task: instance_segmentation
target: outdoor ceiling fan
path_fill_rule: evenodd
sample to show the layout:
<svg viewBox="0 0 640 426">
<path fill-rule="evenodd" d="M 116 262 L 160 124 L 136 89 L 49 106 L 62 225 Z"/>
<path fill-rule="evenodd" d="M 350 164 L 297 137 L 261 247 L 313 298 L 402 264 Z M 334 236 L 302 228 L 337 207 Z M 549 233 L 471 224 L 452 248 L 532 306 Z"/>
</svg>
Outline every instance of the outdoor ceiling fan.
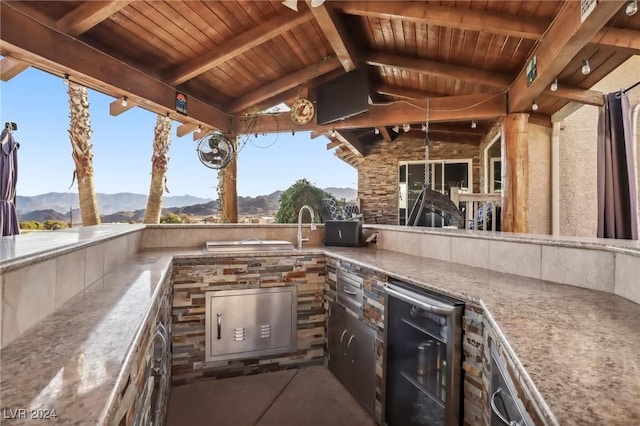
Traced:
<svg viewBox="0 0 640 426">
<path fill-rule="evenodd" d="M 297 12 L 298 10 L 297 6 L 298 0 L 285 0 L 281 3 L 285 6 Z M 322 5 L 325 1 L 326 0 L 311 0 L 311 7 L 318 7 Z"/>
<path fill-rule="evenodd" d="M 204 165 L 212 169 L 219 170 L 224 168 L 231 162 L 235 155 L 235 150 L 230 140 L 220 133 L 214 133 L 205 136 L 198 141 L 197 149 L 198 157 Z"/>
</svg>

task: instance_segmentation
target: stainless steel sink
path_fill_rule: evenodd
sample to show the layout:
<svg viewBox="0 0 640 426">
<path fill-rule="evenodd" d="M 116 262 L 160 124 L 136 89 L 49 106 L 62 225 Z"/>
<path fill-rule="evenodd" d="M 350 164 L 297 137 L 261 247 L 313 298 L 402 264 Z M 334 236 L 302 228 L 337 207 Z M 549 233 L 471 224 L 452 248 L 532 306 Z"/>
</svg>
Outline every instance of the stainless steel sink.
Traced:
<svg viewBox="0 0 640 426">
<path fill-rule="evenodd" d="M 264 251 L 294 251 L 295 248 L 292 242 L 281 240 L 272 240 L 244 239 L 246 240 L 224 241 L 207 241 L 205 244 L 205 251 L 212 252 L 241 252 Z"/>
</svg>

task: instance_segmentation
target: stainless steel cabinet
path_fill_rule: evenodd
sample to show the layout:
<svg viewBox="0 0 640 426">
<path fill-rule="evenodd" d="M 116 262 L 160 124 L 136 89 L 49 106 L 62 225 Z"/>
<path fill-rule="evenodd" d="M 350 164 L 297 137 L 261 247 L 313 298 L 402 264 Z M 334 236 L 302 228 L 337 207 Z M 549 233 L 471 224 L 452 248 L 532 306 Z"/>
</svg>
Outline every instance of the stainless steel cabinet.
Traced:
<svg viewBox="0 0 640 426">
<path fill-rule="evenodd" d="M 297 290 L 295 286 L 237 290 L 211 291 L 206 293 L 206 322 L 205 333 L 206 361 L 216 361 L 290 352 L 296 349 Z"/>
<path fill-rule="evenodd" d="M 348 313 L 337 305 L 331 303 L 329 313 L 329 356 L 328 365 L 330 370 L 351 393 L 367 412 L 373 413 L 374 409 L 376 387 L 375 368 L 376 354 L 375 343 L 376 331 Z"/>
</svg>

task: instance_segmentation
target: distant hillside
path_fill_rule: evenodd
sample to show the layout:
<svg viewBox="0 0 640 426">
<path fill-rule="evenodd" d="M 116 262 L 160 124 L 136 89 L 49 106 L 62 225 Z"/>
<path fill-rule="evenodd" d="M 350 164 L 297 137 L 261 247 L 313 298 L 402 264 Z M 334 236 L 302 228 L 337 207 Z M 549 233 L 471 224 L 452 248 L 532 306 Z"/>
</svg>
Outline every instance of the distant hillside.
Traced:
<svg viewBox="0 0 640 426">
<path fill-rule="evenodd" d="M 70 207 L 75 209 L 79 208 L 77 193 L 72 193 L 50 193 L 33 196 L 17 196 L 16 204 L 17 210 L 20 215 L 36 210 L 55 210 L 59 212 L 68 212 Z M 101 214 L 109 214 L 122 211 L 133 211 L 146 208 L 147 199 L 147 195 L 142 194 L 124 193 L 108 194 L 98 193 L 97 196 L 99 208 Z M 212 201 L 211 199 L 202 198 L 188 195 L 182 196 L 165 196 L 163 199 L 163 207 L 179 207 Z"/>
<path fill-rule="evenodd" d="M 70 205 L 74 206 L 72 213 L 74 223 L 81 223 L 79 208 L 77 206 L 77 193 L 51 193 L 30 197 L 17 197 L 19 221 L 33 220 L 43 222 L 50 219 L 68 222 Z M 120 193 L 118 194 L 97 194 L 102 223 L 135 222 L 143 222 L 147 196 L 142 194 Z M 197 217 L 207 217 L 218 213 L 218 201 L 204 199 L 187 195 L 185 196 L 169 196 L 163 198 L 163 215 L 169 212 Z M 279 190 L 267 195 L 261 195 L 254 197 L 238 197 L 238 205 L 239 215 L 250 216 L 266 216 L 275 215 L 279 207 L 280 197 L 283 191 Z M 352 200 L 356 191 L 351 188 L 326 188 L 325 190 L 339 199 Z M 29 211 L 29 205 L 37 207 Z M 117 206 L 126 206 L 117 210 Z"/>
<path fill-rule="evenodd" d="M 19 221 L 33 221 L 44 222 L 47 220 L 56 220 L 61 221 L 68 222 L 69 218 L 68 214 L 63 214 L 51 209 L 44 210 L 36 210 L 20 216 Z"/>
</svg>

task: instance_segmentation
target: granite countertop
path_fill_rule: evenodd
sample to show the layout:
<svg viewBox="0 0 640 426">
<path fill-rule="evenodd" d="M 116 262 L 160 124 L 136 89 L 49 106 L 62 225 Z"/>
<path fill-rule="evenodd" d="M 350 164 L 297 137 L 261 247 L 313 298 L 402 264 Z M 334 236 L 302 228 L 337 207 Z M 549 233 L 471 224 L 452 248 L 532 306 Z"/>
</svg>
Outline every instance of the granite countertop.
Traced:
<svg viewBox="0 0 640 426">
<path fill-rule="evenodd" d="M 122 265 L 118 272 L 105 275 L 103 283 L 91 287 L 73 298 L 59 310 L 15 340 L 1 351 L 0 401 L 3 415 L 0 423 L 9 425 L 32 424 L 94 425 L 103 423 L 118 382 L 123 379 L 120 375 L 132 344 L 143 323 L 158 289 L 171 264 L 172 253 L 139 253 L 127 264 Z M 47 419 L 37 418 L 31 419 L 31 415 L 41 416 L 43 412 L 30 410 L 46 410 L 50 414 L 55 411 L 55 418 Z M 18 415 L 20 409 L 26 410 L 23 416 Z"/>
<path fill-rule="evenodd" d="M 537 402 L 550 407 L 548 422 L 566 425 L 640 425 L 640 306 L 616 295 L 450 263 L 376 249 L 326 248 L 327 255 L 355 263 L 411 283 L 483 305 L 488 311 L 519 361 L 521 379 L 529 382 L 528 387 L 538 390 L 542 399 Z"/>
<path fill-rule="evenodd" d="M 5 272 L 13 268 L 36 261 L 41 261 L 75 250 L 100 243 L 105 240 L 145 229 L 145 225 L 135 224 L 106 224 L 96 226 L 71 228 L 52 231 L 31 232 L 13 236 L 0 237 L 0 273 Z"/>
<path fill-rule="evenodd" d="M 549 422 L 565 425 L 628 425 L 640 422 L 640 306 L 615 295 L 371 248 L 309 247 L 302 251 L 281 252 L 259 252 L 260 255 L 294 255 L 302 253 L 322 253 L 370 268 L 409 282 L 485 306 L 520 362 L 521 376 L 530 388 L 539 390 L 542 407 L 546 403 L 550 407 Z M 116 274 L 106 275 L 103 286 L 89 289 L 69 302 L 60 310 L 3 349 L 1 355 L 1 401 L 3 409 L 36 408 L 56 410 L 58 424 L 98 424 L 104 417 L 129 349 L 173 258 L 229 256 L 229 253 L 210 254 L 196 248 L 142 251 Z M 6 424 L 22 424 L 16 420 Z"/>
</svg>

